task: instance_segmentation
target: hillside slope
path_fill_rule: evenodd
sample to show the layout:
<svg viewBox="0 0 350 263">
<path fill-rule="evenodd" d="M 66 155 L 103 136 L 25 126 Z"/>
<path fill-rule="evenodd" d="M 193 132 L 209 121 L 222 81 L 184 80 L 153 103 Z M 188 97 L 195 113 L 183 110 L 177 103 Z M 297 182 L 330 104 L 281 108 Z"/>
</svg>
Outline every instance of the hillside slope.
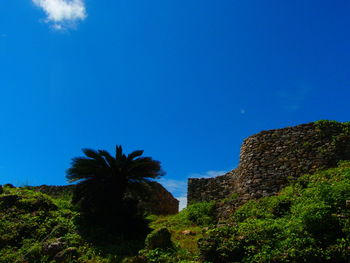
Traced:
<svg viewBox="0 0 350 263">
<path fill-rule="evenodd" d="M 216 263 L 245 262 L 350 262 L 350 162 L 340 162 L 337 168 L 317 172 L 311 175 L 304 175 L 290 185 L 284 188 L 278 195 L 250 201 L 231 214 L 226 226 L 209 230 L 205 239 L 201 240 L 199 246 L 203 260 Z"/>
<path fill-rule="evenodd" d="M 101 262 L 120 262 L 123 257 L 130 255 L 135 255 L 139 249 L 143 248 L 143 241 L 136 238 L 128 239 L 124 237 L 107 236 L 104 234 L 102 238 L 93 238 L 99 236 L 99 229 L 92 230 L 94 236 L 87 237 L 84 230 L 76 223 L 79 216 L 79 214 L 70 203 L 70 196 L 54 198 L 36 191 L 18 188 L 3 187 L 3 192 L 0 196 L 0 263 L 21 263 L 25 262 L 36 263 L 59 262 L 84 262 L 88 263 Z"/>
<path fill-rule="evenodd" d="M 150 227 L 154 229 L 153 237 L 164 231 L 157 232 L 157 229 L 169 229 L 173 244 L 165 248 L 155 247 L 144 249 L 144 237 L 101 236 L 98 228 L 92 230 L 96 239 L 84 235 L 84 230 L 76 224 L 79 214 L 70 204 L 70 196 L 54 198 L 38 192 L 21 188 L 4 187 L 0 197 L 0 263 L 26 262 L 31 263 L 77 262 L 86 263 L 149 263 L 206 262 L 219 263 L 242 262 L 333 262 L 346 263 L 350 261 L 350 162 L 341 162 L 338 167 L 303 176 L 286 187 L 277 195 L 250 201 L 231 214 L 228 220 L 217 225 L 215 218 L 215 206 L 222 202 L 226 202 L 231 200 L 221 200 L 216 203 L 195 203 L 176 215 L 170 216 L 150 216 Z"/>
</svg>

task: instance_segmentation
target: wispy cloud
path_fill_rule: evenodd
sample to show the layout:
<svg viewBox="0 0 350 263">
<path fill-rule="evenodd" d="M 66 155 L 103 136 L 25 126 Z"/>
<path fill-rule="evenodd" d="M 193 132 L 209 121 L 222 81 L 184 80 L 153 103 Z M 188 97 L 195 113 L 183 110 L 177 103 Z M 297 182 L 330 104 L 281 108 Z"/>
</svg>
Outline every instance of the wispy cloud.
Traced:
<svg viewBox="0 0 350 263">
<path fill-rule="evenodd" d="M 175 196 L 181 196 L 186 195 L 187 189 L 187 180 L 175 180 L 171 179 L 161 178 L 159 181 L 163 186 Z"/>
<path fill-rule="evenodd" d="M 299 110 L 302 106 L 304 102 L 307 98 L 311 92 L 311 88 L 306 86 L 302 87 L 300 87 L 292 89 L 282 89 L 277 91 L 277 95 L 281 100 L 283 103 L 283 107 L 286 111 L 290 112 L 294 112 Z"/>
<path fill-rule="evenodd" d="M 186 208 L 187 204 L 187 196 L 182 196 L 184 197 L 177 197 L 177 198 L 179 201 L 179 211 L 184 210 L 182 209 Z"/>
<path fill-rule="evenodd" d="M 201 173 L 192 173 L 184 180 L 178 180 L 162 178 L 158 181 L 160 183 L 169 191 L 180 201 L 179 208 L 181 210 L 187 206 L 187 179 L 190 178 L 209 178 L 218 176 L 227 173 L 227 171 L 223 170 L 211 170 Z"/>
<path fill-rule="evenodd" d="M 179 209 L 180 211 L 186 207 L 187 203 L 187 180 L 177 180 L 171 179 L 161 178 L 158 182 L 162 184 L 166 189 L 172 193 L 175 198 L 179 200 Z"/>
<path fill-rule="evenodd" d="M 201 173 L 194 173 L 189 175 L 189 178 L 209 178 L 218 176 L 226 174 L 229 171 L 223 170 L 211 170 Z"/>
<path fill-rule="evenodd" d="M 84 20 L 87 16 L 84 0 L 31 0 L 35 5 L 43 9 L 46 14 L 45 22 L 50 24 L 54 30 L 59 30 L 66 30 L 64 29 L 75 27 L 77 22 Z"/>
</svg>

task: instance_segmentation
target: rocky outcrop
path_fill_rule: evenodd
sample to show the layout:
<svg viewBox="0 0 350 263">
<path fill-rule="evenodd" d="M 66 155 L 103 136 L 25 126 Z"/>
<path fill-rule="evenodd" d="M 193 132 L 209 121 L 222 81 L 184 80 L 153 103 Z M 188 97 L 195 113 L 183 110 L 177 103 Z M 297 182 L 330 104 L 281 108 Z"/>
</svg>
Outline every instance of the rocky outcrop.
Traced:
<svg viewBox="0 0 350 263">
<path fill-rule="evenodd" d="M 147 250 L 162 249 L 169 249 L 173 248 L 173 244 L 171 240 L 171 234 L 167 228 L 163 227 L 164 228 L 157 229 L 150 233 L 146 238 L 145 243 L 145 247 Z"/>
<path fill-rule="evenodd" d="M 248 200 L 272 195 L 278 192 L 291 181 L 304 174 L 314 172 L 315 170 L 334 167 L 341 160 L 350 160 L 350 123 L 340 123 L 329 121 L 320 121 L 320 122 L 305 124 L 293 127 L 264 131 L 245 139 L 241 147 L 240 156 L 240 162 L 238 168 L 222 176 L 206 179 L 189 179 L 188 186 L 188 204 L 201 201 L 230 199 L 232 195 L 237 196 L 230 201 L 230 205 L 226 205 L 226 211 L 244 203 Z"/>
<path fill-rule="evenodd" d="M 165 215 L 170 214 L 176 214 L 179 210 L 179 201 L 169 192 L 160 184 L 155 182 L 148 183 L 148 187 L 144 188 L 148 190 L 142 192 L 138 195 L 139 205 L 142 209 L 151 214 L 155 214 L 159 215 L 161 214 Z"/>
</svg>

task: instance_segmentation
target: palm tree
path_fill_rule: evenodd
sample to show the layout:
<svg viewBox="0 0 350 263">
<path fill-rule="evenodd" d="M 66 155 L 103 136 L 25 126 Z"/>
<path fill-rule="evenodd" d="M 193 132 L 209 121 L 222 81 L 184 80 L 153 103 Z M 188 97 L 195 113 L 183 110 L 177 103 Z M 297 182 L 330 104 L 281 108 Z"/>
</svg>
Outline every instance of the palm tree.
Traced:
<svg viewBox="0 0 350 263">
<path fill-rule="evenodd" d="M 76 188 L 72 200 L 73 204 L 77 204 L 80 209 L 83 216 L 93 218 L 95 221 L 100 218 L 107 217 L 114 220 L 117 217 L 121 217 L 123 203 L 125 194 L 128 190 L 140 185 L 140 183 L 146 183 L 153 179 L 158 178 L 164 174 L 161 169 L 160 162 L 154 160 L 150 157 L 141 157 L 144 151 L 140 150 L 135 151 L 128 155 L 123 154 L 122 147 L 117 145 L 116 150 L 115 157 L 106 151 L 102 150 L 82 149 L 86 157 L 81 157 L 73 158 L 71 166 L 67 171 L 67 179 L 71 182 L 77 182 Z"/>
</svg>

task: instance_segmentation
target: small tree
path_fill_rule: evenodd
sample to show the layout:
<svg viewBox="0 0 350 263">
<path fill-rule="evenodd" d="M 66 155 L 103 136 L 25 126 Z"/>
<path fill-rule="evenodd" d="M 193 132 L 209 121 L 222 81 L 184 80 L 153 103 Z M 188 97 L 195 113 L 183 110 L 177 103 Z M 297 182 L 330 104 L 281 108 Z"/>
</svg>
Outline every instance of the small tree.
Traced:
<svg viewBox="0 0 350 263">
<path fill-rule="evenodd" d="M 77 205 L 81 212 L 82 218 L 91 223 L 114 227 L 119 226 L 118 229 L 125 228 L 125 224 L 131 225 L 133 221 L 132 218 L 136 216 L 136 205 L 125 198 L 125 193 L 130 189 L 136 188 L 151 179 L 158 178 L 164 174 L 161 168 L 160 162 L 154 160 L 150 157 L 140 157 L 144 153 L 141 150 L 135 151 L 128 155 L 123 154 L 122 147 L 117 145 L 116 152 L 114 157 L 105 150 L 82 149 L 86 157 L 81 157 L 73 158 L 71 166 L 67 171 L 67 179 L 71 182 L 78 182 L 73 197 L 72 202 Z"/>
</svg>

